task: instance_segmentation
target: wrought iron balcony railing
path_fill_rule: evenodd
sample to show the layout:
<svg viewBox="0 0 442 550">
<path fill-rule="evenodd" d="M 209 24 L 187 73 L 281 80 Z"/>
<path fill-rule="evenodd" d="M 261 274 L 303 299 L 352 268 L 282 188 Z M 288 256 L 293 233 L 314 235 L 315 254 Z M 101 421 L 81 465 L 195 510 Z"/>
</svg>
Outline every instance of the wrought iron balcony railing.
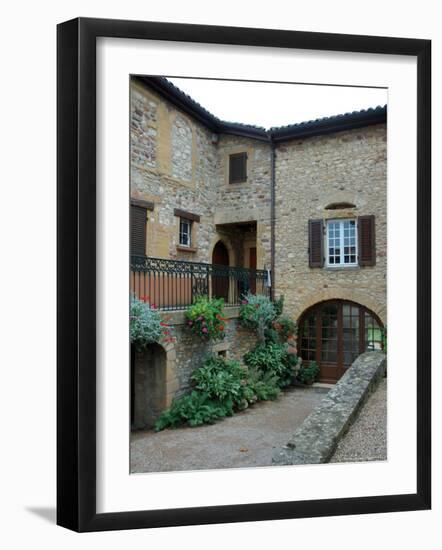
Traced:
<svg viewBox="0 0 442 550">
<path fill-rule="evenodd" d="M 198 296 L 223 297 L 227 306 L 239 305 L 244 294 L 249 291 L 253 293 L 270 295 L 270 277 L 267 270 L 254 270 L 245 268 L 177 260 L 163 259 L 141 256 L 131 256 L 131 274 L 130 278 L 131 290 L 138 298 L 146 297 L 160 309 L 165 310 L 176 310 L 183 309 L 192 304 Z"/>
</svg>

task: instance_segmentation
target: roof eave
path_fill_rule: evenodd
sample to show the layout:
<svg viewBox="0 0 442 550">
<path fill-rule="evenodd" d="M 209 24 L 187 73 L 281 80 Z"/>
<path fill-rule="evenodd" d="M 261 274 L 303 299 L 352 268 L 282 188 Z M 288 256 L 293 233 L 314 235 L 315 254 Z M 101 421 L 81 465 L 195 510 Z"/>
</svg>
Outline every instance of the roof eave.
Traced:
<svg viewBox="0 0 442 550">
<path fill-rule="evenodd" d="M 199 121 L 213 132 L 220 133 L 222 124 L 216 118 L 203 109 L 198 107 L 198 105 L 190 105 L 189 100 L 175 92 L 167 82 L 163 77 L 147 76 L 135 75 L 134 78 L 139 81 L 148 86 L 181 110 Z"/>
<path fill-rule="evenodd" d="M 349 120 L 349 119 L 336 123 L 312 126 L 304 128 L 292 128 L 277 130 L 271 132 L 271 138 L 273 142 L 278 143 L 291 140 L 306 138 L 351 130 L 361 128 L 372 125 L 386 123 L 386 113 L 359 119 L 357 120 Z"/>
<path fill-rule="evenodd" d="M 286 141 L 340 132 L 386 122 L 386 108 L 353 113 L 318 121 L 312 121 L 302 124 L 267 130 L 262 128 L 244 125 L 220 120 L 170 82 L 165 77 L 153 76 L 133 75 L 137 80 L 155 91 L 178 108 L 201 123 L 214 133 L 232 135 L 268 142 L 280 143 Z"/>
</svg>

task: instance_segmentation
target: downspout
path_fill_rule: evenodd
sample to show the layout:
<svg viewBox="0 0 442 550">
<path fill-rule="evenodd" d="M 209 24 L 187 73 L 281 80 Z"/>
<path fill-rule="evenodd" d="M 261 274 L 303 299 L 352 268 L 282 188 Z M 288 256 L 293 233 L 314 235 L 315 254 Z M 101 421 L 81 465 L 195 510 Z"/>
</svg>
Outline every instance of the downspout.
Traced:
<svg viewBox="0 0 442 550">
<path fill-rule="evenodd" d="M 276 159 L 275 145 L 273 141 L 271 134 L 269 137 L 270 141 L 271 149 L 271 208 L 270 216 L 271 228 L 271 293 L 271 299 L 274 300 L 275 298 L 275 220 L 276 222 L 275 213 L 275 157 Z"/>
</svg>

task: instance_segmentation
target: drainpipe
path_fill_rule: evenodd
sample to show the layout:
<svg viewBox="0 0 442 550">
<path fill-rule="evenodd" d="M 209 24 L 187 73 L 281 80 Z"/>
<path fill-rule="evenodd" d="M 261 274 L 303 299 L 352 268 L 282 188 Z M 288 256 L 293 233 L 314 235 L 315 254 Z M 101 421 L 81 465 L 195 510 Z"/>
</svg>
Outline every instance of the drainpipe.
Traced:
<svg viewBox="0 0 442 550">
<path fill-rule="evenodd" d="M 275 157 L 276 159 L 275 145 L 270 135 L 271 155 L 271 211 L 270 215 L 271 227 L 271 299 L 274 300 L 275 296 L 275 218 Z"/>
</svg>

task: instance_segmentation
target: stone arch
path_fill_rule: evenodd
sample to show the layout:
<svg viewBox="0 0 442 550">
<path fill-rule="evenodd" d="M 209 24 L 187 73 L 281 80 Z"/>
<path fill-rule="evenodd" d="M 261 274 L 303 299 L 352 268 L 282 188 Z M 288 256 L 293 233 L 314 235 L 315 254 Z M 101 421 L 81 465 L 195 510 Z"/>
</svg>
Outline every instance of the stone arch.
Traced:
<svg viewBox="0 0 442 550">
<path fill-rule="evenodd" d="M 225 246 L 228 252 L 229 258 L 229 266 L 234 266 L 236 261 L 234 249 L 230 241 L 230 239 L 223 235 L 217 234 L 213 238 L 209 250 L 209 261 L 212 262 L 213 253 L 216 246 L 220 241 Z"/>
<path fill-rule="evenodd" d="M 298 323 L 302 315 L 307 309 L 320 302 L 336 299 L 337 300 L 342 300 L 351 301 L 363 306 L 372 311 L 378 316 L 384 326 L 387 324 L 386 311 L 386 304 L 382 304 L 363 292 L 351 289 L 327 288 L 310 294 L 303 299 L 295 309 L 293 313 L 293 317 Z"/>
<path fill-rule="evenodd" d="M 346 208 L 361 209 L 361 197 L 357 193 L 350 191 L 334 190 L 328 192 L 323 195 L 320 208 L 323 210 L 330 210 L 331 205 L 347 204 L 351 206 Z"/>
<path fill-rule="evenodd" d="M 356 208 L 356 205 L 348 202 L 332 202 L 334 203 L 330 203 L 325 206 L 325 210 L 334 210 L 332 211 L 347 209 L 352 209 Z"/>
<path fill-rule="evenodd" d="M 175 371 L 175 364 L 176 354 L 173 344 L 168 344 L 164 347 L 158 343 L 152 343 L 142 350 L 134 350 L 132 355 L 131 390 L 131 399 L 133 400 L 132 429 L 140 429 L 151 428 L 158 417 L 170 404 L 173 396 L 179 386 Z"/>
<path fill-rule="evenodd" d="M 348 300 L 348 296 L 344 299 L 335 298 L 317 301 L 311 306 L 305 309 L 298 321 L 298 349 L 300 357 L 308 364 L 314 362 L 319 366 L 318 378 L 320 382 L 334 383 L 341 378 L 354 362 L 359 355 L 367 351 L 382 351 L 384 345 L 383 334 L 384 324 L 376 312 L 366 306 L 353 300 Z"/>
</svg>

